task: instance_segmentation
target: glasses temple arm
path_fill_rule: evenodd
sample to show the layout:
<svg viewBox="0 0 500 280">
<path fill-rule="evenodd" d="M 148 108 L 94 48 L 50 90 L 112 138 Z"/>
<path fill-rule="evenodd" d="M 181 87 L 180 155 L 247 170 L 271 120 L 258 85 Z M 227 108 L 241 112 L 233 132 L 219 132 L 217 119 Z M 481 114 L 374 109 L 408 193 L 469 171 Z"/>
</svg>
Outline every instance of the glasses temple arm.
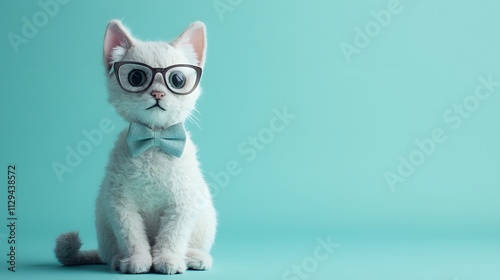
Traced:
<svg viewBox="0 0 500 280">
<path fill-rule="evenodd" d="M 114 71 L 115 70 L 114 67 L 115 64 L 113 63 L 110 68 L 108 75 L 111 75 Z"/>
</svg>

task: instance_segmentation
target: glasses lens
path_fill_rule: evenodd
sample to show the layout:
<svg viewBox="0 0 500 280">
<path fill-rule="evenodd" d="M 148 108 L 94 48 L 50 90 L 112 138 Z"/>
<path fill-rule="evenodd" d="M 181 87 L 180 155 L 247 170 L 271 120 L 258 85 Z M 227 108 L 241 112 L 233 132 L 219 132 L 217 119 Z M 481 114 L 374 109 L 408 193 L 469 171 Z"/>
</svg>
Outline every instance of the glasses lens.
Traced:
<svg viewBox="0 0 500 280">
<path fill-rule="evenodd" d="M 198 77 L 198 73 L 194 68 L 187 66 L 176 66 L 176 67 L 169 69 L 165 74 L 166 83 L 171 91 L 178 94 L 187 94 L 194 90 L 197 85 Z"/>
<path fill-rule="evenodd" d="M 140 92 L 146 90 L 150 83 L 152 79 L 152 73 L 151 69 L 143 65 L 132 63 L 126 63 L 119 66 L 118 75 L 119 81 L 123 89 L 132 92 Z"/>
</svg>

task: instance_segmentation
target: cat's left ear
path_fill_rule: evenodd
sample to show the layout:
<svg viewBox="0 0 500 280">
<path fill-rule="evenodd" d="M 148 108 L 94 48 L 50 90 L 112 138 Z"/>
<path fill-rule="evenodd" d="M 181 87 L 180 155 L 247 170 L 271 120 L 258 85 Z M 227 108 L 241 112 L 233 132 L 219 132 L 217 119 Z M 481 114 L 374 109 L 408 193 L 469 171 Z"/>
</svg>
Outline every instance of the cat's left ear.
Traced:
<svg viewBox="0 0 500 280">
<path fill-rule="evenodd" d="M 190 24 L 188 28 L 176 39 L 172 43 L 173 46 L 177 48 L 181 48 L 187 45 L 191 46 L 194 53 L 198 62 L 198 66 L 203 68 L 205 61 L 207 41 L 206 36 L 206 28 L 204 23 L 200 21 L 197 21 L 191 24 Z"/>
<path fill-rule="evenodd" d="M 103 49 L 104 63 L 107 71 L 109 71 L 111 67 L 113 62 L 121 59 L 126 53 L 134 44 L 134 40 L 129 30 L 122 24 L 120 20 L 111 20 L 108 24 L 105 35 Z"/>
</svg>

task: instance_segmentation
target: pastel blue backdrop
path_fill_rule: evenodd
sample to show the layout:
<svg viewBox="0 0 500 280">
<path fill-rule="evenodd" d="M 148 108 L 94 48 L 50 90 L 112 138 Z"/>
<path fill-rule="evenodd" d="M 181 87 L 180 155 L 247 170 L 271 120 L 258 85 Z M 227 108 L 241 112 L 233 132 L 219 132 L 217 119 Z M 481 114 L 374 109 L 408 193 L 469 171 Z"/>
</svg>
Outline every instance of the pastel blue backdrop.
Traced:
<svg viewBox="0 0 500 280">
<path fill-rule="evenodd" d="M 194 20 L 204 20 L 208 29 L 208 53 L 202 81 L 203 93 L 198 103 L 197 123 L 187 124 L 197 146 L 205 175 L 211 186 L 220 221 L 219 233 L 214 251 L 215 267 L 209 272 L 190 272 L 176 278 L 195 279 L 392 279 L 498 279 L 500 255 L 500 95 L 500 2 L 491 0 L 431 1 L 390 0 L 280 1 L 217 0 L 197 1 L 95 1 L 61 0 L 21 1 L 7 0 L 0 3 L 1 90 L 0 99 L 1 128 L 0 167 L 6 170 L 9 163 L 17 165 L 17 273 L 7 272 L 8 228 L 0 226 L 1 279 L 88 279 L 157 279 L 162 275 L 124 276 L 110 273 L 104 266 L 60 268 L 52 254 L 55 236 L 65 231 L 79 230 L 87 248 L 96 248 L 93 214 L 94 201 L 116 135 L 127 126 L 107 103 L 101 43 L 108 20 L 119 18 L 142 40 L 171 40 L 180 34 Z M 341 245 L 323 261 L 312 253 L 321 241 L 329 238 Z M 0 211 L 1 224 L 7 223 L 7 178 L 1 180 Z M 69 150 L 79 149 L 87 154 L 71 168 L 66 161 Z M 108 129 L 89 146 L 86 134 L 99 129 L 102 121 Z M 68 165 L 68 171 L 58 177 L 53 162 Z M 302 268 L 302 274 L 291 271 L 294 264 Z"/>
</svg>

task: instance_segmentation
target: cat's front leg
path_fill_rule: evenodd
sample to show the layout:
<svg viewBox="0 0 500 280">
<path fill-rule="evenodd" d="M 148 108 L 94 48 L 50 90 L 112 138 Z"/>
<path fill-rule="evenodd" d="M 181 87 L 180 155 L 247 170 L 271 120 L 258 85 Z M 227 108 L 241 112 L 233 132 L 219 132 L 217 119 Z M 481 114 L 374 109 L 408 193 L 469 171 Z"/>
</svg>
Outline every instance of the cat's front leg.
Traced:
<svg viewBox="0 0 500 280">
<path fill-rule="evenodd" d="M 161 218 L 161 226 L 152 251 L 153 257 L 153 266 L 156 272 L 166 274 L 172 274 L 183 273 L 187 268 L 185 257 L 186 255 L 189 239 L 192 231 L 196 213 L 191 209 L 174 209 L 176 210 L 165 211 L 163 216 Z"/>
<path fill-rule="evenodd" d="M 112 227 L 120 252 L 113 259 L 111 264 L 114 269 L 124 273 L 138 274 L 139 273 L 146 273 L 150 271 L 152 264 L 151 248 L 147 236 L 143 219 L 138 210 L 130 203 L 118 202 L 120 203 L 113 203 L 109 212 Z"/>
</svg>

